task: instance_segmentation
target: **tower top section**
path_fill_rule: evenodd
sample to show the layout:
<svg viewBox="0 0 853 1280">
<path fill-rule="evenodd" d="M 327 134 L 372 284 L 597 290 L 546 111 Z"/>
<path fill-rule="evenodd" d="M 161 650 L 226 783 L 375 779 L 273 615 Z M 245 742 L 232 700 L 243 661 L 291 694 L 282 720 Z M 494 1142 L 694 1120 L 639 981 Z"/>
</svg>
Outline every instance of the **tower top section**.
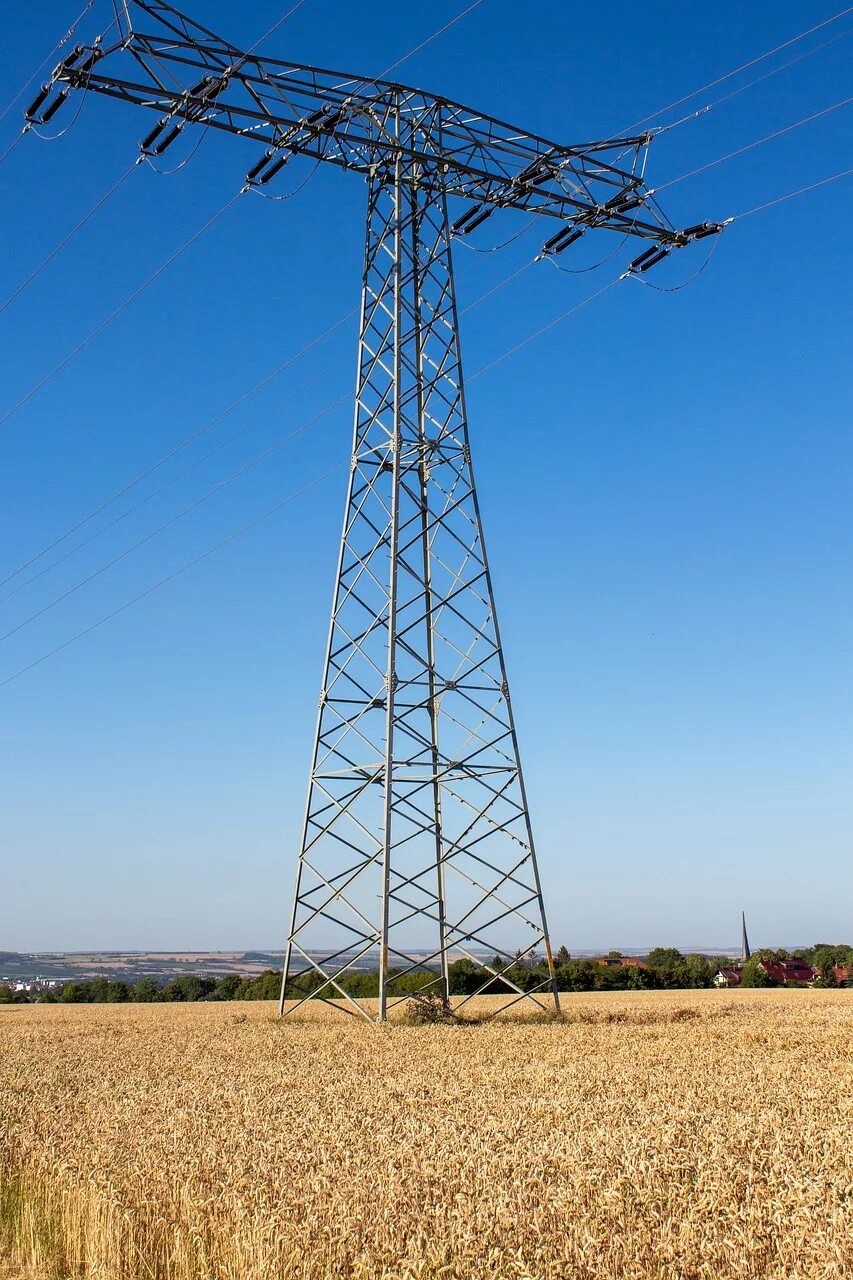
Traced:
<svg viewBox="0 0 853 1280">
<path fill-rule="evenodd" d="M 26 113 L 29 123 L 45 123 L 54 116 L 73 89 L 88 90 L 156 111 L 160 119 L 140 143 L 143 155 L 160 156 L 190 124 L 241 136 L 265 148 L 246 174 L 247 186 L 264 186 L 297 154 L 371 177 L 383 176 L 468 203 L 451 226 L 455 236 L 470 233 L 501 208 L 543 215 L 561 224 L 543 245 L 543 255 L 559 254 L 590 230 L 606 230 L 652 243 L 631 265 L 632 271 L 645 271 L 674 249 L 719 232 L 720 224 L 703 223 L 677 231 L 660 208 L 644 179 L 646 156 L 653 132 L 580 143 L 557 143 L 443 97 L 394 82 L 284 61 L 241 50 L 163 0 L 125 0 L 118 16 L 118 38 L 77 46 L 57 67 Z"/>
</svg>

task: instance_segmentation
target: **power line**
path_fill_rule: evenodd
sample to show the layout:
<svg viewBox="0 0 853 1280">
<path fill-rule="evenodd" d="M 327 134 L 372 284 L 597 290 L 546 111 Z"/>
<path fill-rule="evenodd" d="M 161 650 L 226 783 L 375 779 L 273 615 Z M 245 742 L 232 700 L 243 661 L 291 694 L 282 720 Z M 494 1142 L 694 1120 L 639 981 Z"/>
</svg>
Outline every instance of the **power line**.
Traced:
<svg viewBox="0 0 853 1280">
<path fill-rule="evenodd" d="M 285 370 L 292 363 L 317 345 L 333 332 L 340 327 L 347 319 L 351 318 L 354 312 L 350 312 L 347 317 L 343 318 L 323 334 L 309 344 L 298 353 L 287 361 L 281 366 L 274 373 L 269 375 L 225 410 L 218 414 L 200 429 L 187 438 L 177 446 L 148 468 L 132 481 L 107 500 L 68 530 L 29 560 L 14 570 L 9 574 L 4 579 L 0 580 L 0 585 L 4 585 L 20 573 L 33 564 L 44 555 L 48 553 L 68 537 L 77 531 L 92 519 L 94 518 L 120 497 L 124 495 L 164 464 L 170 459 L 208 431 L 224 417 L 235 409 L 247 399 L 253 395 L 275 377 Z M 835 104 L 835 106 L 826 109 L 822 112 L 816 113 L 802 121 L 796 122 L 795 124 L 788 126 L 784 130 L 778 131 L 764 139 L 761 139 L 725 156 L 702 167 L 701 169 L 695 170 L 688 174 L 683 175 L 679 178 L 675 179 L 664 185 L 669 186 L 688 177 L 693 176 L 704 169 L 723 162 L 725 160 L 749 150 L 765 141 L 768 141 L 775 137 L 779 136 L 783 133 L 787 132 L 796 127 L 832 110 L 836 109 L 837 106 L 845 105 L 851 99 L 847 99 L 844 103 Z M 477 306 L 487 298 L 496 292 L 525 271 L 533 264 L 530 262 L 525 264 L 516 271 L 512 273 L 494 286 L 485 294 L 465 308 L 462 313 L 463 314 Z M 163 269 L 186 249 L 193 241 L 189 241 L 184 247 L 165 264 L 156 272 L 151 276 L 147 282 L 141 286 L 139 290 L 122 304 L 120 308 L 111 315 L 104 323 L 101 327 L 104 327 L 113 318 L 136 296 L 146 287 L 149 282 L 150 284 Z M 574 306 L 561 316 L 538 332 L 544 332 L 555 324 L 559 323 L 561 319 L 565 318 L 569 315 L 572 314 L 582 306 L 586 305 L 586 301 L 591 301 L 593 297 L 597 297 L 599 293 L 595 293 L 588 299 L 581 303 Z M 100 206 L 127 177 L 135 165 L 120 178 L 118 183 L 112 188 L 90 212 L 83 221 L 84 223 L 94 213 L 96 208 Z M 710 258 L 710 254 L 709 257 L 700 269 L 687 281 L 682 285 L 676 287 L 678 290 L 691 283 L 706 267 Z M 64 363 L 66 363 L 90 341 L 100 329 L 94 331 L 89 336 Z M 213 219 L 209 223 L 205 225 L 200 232 L 196 234 L 196 238 L 206 230 L 208 226 L 212 225 L 212 222 L 226 210 L 222 209 L 219 215 L 215 215 Z M 48 380 L 65 365 L 60 365 L 54 370 L 54 374 L 48 375 Z M 28 580 L 23 586 L 27 585 L 36 578 L 42 576 L 41 573 Z M 75 234 L 77 229 L 83 224 L 81 223 L 66 239 L 64 243 Z M 826 182 L 835 180 L 835 178 L 829 178 L 820 183 L 814 185 L 825 185 Z M 26 402 L 27 397 L 11 412 L 13 413 Z M 791 195 L 799 194 L 802 192 L 795 192 L 786 197 L 781 197 L 780 200 L 791 198 Z M 68 558 L 67 555 L 62 557 L 54 563 L 59 563 Z M 225 208 L 227 208 L 234 203 L 237 197 L 234 197 Z M 188 471 L 193 469 L 193 466 L 185 470 L 181 475 L 186 475 Z M 107 528 L 113 527 L 119 521 L 113 521 Z M 87 545 L 93 539 L 89 539 L 81 545 L 83 546 Z M 54 256 L 62 246 L 60 244 L 54 252 Z M 16 594 L 17 590 L 8 594 L 4 599 L 11 595 Z M 0 313 L 8 305 L 8 302 L 0 309 Z M 135 510 L 142 504 L 138 504 L 130 510 Z M 527 340 L 520 345 L 526 345 L 526 343 L 532 340 L 532 338 Z M 767 207 L 762 205 L 756 207 L 756 211 L 760 208 Z M 0 421 L 1 426 L 7 419 L 5 418 Z M 747 214 L 737 215 L 740 216 L 747 216 Z M 775 203 L 780 201 L 774 201 L 768 203 Z M 845 176 L 840 174 L 835 177 Z M 47 261 L 46 259 L 43 265 L 46 265 Z M 608 284 L 605 289 L 610 287 Z M 672 291 L 666 289 L 663 291 Z M 813 188 L 805 188 L 808 190 Z M 35 394 L 35 390 L 31 394 Z M 121 516 L 119 519 L 125 518 Z M 100 532 L 106 531 L 102 529 Z M 48 568 L 53 567 L 48 565 Z M 460 17 L 465 15 L 459 15 Z M 208 458 L 210 455 L 206 455 Z M 129 512 L 125 514 L 131 514 Z M 598 291 L 603 292 L 604 290 Z M 205 459 L 199 460 L 204 461 Z M 25 287 L 25 285 L 20 287 Z M 11 414 L 6 417 L 11 416 Z"/>
<path fill-rule="evenodd" d="M 34 556 L 0 580 L 0 586 L 4 585 L 74 533 L 207 431 L 225 416 L 286 369 L 293 361 L 312 349 L 357 313 L 356 307 L 334 325 L 254 387 L 231 406 L 211 420 L 202 428 L 166 454 L 127 485 L 117 492 Z M 0 428 L 13 416 L 80 352 L 104 328 L 177 257 L 189 247 L 190 241 L 156 272 L 101 325 L 36 387 L 0 420 Z M 74 236 L 126 178 L 127 174 L 108 192 L 77 226 L 51 253 L 23 284 L 0 308 L 0 314 L 23 291 Z M 476 1 L 407 52 L 386 70 L 390 70 L 399 66 L 455 25 L 486 0 Z M 300 0 L 262 36 L 251 46 L 244 58 L 302 7 L 306 0 Z M 9 150 L 13 150 L 23 135 L 19 135 Z M 205 226 L 199 234 L 203 233 L 212 222 Z M 216 218 L 225 213 L 224 208 Z"/>
<path fill-rule="evenodd" d="M 389 944 L 389 931 L 414 916 L 439 922 L 441 974 L 420 989 L 442 982 L 446 1002 L 449 948 L 483 946 L 483 930 L 523 921 L 535 931 L 523 954 L 544 943 L 550 974 L 530 992 L 511 982 L 521 1000 L 550 985 L 556 1008 L 560 1008 L 475 485 L 469 458 L 446 190 L 474 202 L 457 225 L 473 229 L 495 205 L 553 213 L 564 224 L 544 249 L 555 253 L 593 226 L 620 229 L 652 243 L 628 270 L 645 271 L 677 246 L 718 232 L 719 224 L 700 223 L 679 233 L 651 203 L 640 216 L 623 217 L 646 200 L 641 174 L 599 164 L 597 154 L 618 149 L 609 139 L 570 149 L 565 174 L 556 145 L 437 97 L 418 95 L 411 132 L 400 128 L 400 92 L 382 86 L 383 110 L 376 113 L 377 87 L 338 103 L 322 70 L 304 67 L 305 83 L 295 90 L 288 70 L 266 69 L 259 59 L 255 72 L 240 79 L 254 106 L 238 100 L 217 109 L 219 126 L 236 136 L 260 137 L 370 175 L 355 436 L 357 442 L 342 538 L 282 989 L 282 1012 L 293 951 L 309 960 L 323 981 L 311 994 L 325 994 L 358 959 L 351 946 L 318 960 L 302 930 L 318 919 L 341 927 L 329 905 L 336 900 L 361 918 L 355 932 L 363 951 L 380 945 L 379 1020 L 386 1019 L 391 958 L 405 956 L 405 974 L 423 965 Z M 418 878 L 394 863 L 403 846 L 411 847 L 413 825 L 430 874 L 447 841 L 472 870 L 458 904 L 445 914 L 443 879 L 426 903 L 409 904 L 396 881 L 412 886 Z M 136 56 L 134 74 L 147 82 L 65 69 L 56 77 L 148 107 L 162 100 L 162 81 L 146 64 L 147 38 L 130 31 L 122 47 Z M 466 807 L 474 814 L 459 837 L 459 823 L 442 819 L 440 789 L 411 809 L 411 770 L 421 762 L 454 794 L 453 779 L 464 779 Z M 186 23 L 186 42 L 168 35 L 156 45 L 163 62 L 208 69 L 221 66 L 219 41 Z M 371 845 L 342 885 L 339 871 L 342 824 L 358 819 Z M 446 688 L 461 692 L 448 713 L 460 744 L 439 747 L 436 714 Z M 481 375 L 617 284 L 613 280 L 477 372 Z M 358 904 L 380 858 L 384 872 L 378 913 L 371 920 Z M 286 154 L 269 166 L 270 152 L 249 172 L 262 183 L 286 162 Z M 254 84 L 261 77 L 281 93 L 281 105 L 260 102 Z M 485 967 L 484 988 L 510 968 L 512 956 Z M 422 414 L 400 416 L 401 396 L 427 407 Z M 479 852 L 484 817 L 489 844 L 488 877 Z M 394 657 L 404 646 L 415 661 L 397 674 Z M 404 508 L 412 498 L 420 518 L 415 532 Z M 358 579 L 363 575 L 378 586 L 366 601 Z M 411 233 L 411 271 L 401 251 Z M 410 484 L 421 462 L 419 494 Z M 411 726 L 412 696 L 421 724 Z M 357 115 L 367 137 L 350 128 Z M 469 629 L 460 646 L 458 620 Z"/>
<path fill-rule="evenodd" d="M 57 256 L 76 236 L 90 220 L 109 200 L 121 187 L 140 162 L 140 156 L 98 200 L 75 226 L 30 273 L 12 293 L 0 305 L 1 316 L 9 307 L 36 279 Z"/>
<path fill-rule="evenodd" d="M 0 156 L 0 166 L 4 163 L 7 158 L 11 155 L 22 140 L 28 130 L 25 129 L 17 135 L 13 141 Z"/>
<path fill-rule="evenodd" d="M 336 87 L 353 95 L 366 86 L 378 80 L 384 79 L 391 71 L 395 70 L 416 54 L 428 46 L 443 34 L 480 6 L 486 0 L 475 0 L 469 5 L 389 65 L 375 77 L 366 77 L 356 78 L 352 88 L 346 90 L 346 86 L 354 82 L 348 81 L 343 82 Z"/>
<path fill-rule="evenodd" d="M 31 132 L 37 137 L 45 141 L 54 141 L 66 135 L 76 124 L 83 108 L 84 102 L 82 97 L 70 122 L 56 134 L 49 136 L 40 133 L 34 121 L 28 118 L 15 140 L 0 157 L 0 166 L 11 155 L 20 140 Z M 111 29 L 119 21 L 116 15 L 98 38 L 102 40 Z M 10 109 L 25 90 L 22 90 L 8 106 L 6 110 Z M 65 36 L 55 48 L 59 47 L 69 37 Z M 42 69 L 52 55 L 49 56 L 38 70 Z"/>
<path fill-rule="evenodd" d="M 0 682 L 0 688 L 4 687 L 70 646 L 152 594 L 207 558 L 242 536 L 317 486 L 332 475 L 342 470 L 345 464 L 340 463 L 273 506 L 175 570 L 119 606 L 70 638 Z"/>
<path fill-rule="evenodd" d="M 849 6 L 825 20 L 760 54 L 748 61 L 632 123 L 623 132 L 628 134 L 648 121 L 657 117 L 707 91 L 778 53 L 853 12 L 853 6 Z"/>
<path fill-rule="evenodd" d="M 379 74 L 378 79 L 384 79 L 391 71 L 395 70 L 405 62 L 421 51 L 483 4 L 485 0 L 475 0 L 472 3 L 418 44 L 402 57 L 393 62 Z"/>
<path fill-rule="evenodd" d="M 617 277 L 565 311 L 538 329 L 533 333 L 488 364 L 482 367 L 467 379 L 469 383 L 498 366 L 511 356 L 515 354 L 608 291 L 621 281 L 622 277 Z"/>
<path fill-rule="evenodd" d="M 299 11 L 308 0 L 297 0 L 297 2 L 288 10 L 264 33 L 251 45 L 237 65 L 236 70 L 240 69 L 245 61 L 263 41 L 267 39 L 279 29 L 282 25 Z"/>
<path fill-rule="evenodd" d="M 656 137 L 709 112 L 724 103 L 771 78 L 790 67 L 849 37 L 853 29 L 850 28 L 784 62 L 743 85 L 736 88 L 671 124 L 663 126 L 656 131 Z"/>
<path fill-rule="evenodd" d="M 733 216 L 726 221 L 733 223 L 751 215 L 827 185 L 845 177 L 853 176 L 853 168 L 848 168 L 820 180 L 767 201 Z"/>
<path fill-rule="evenodd" d="M 628 272 L 621 278 L 629 278 L 637 280 L 641 284 L 658 292 L 669 293 L 679 292 L 693 284 L 705 271 L 708 267 L 721 242 L 721 237 L 718 233 L 713 239 L 704 261 L 687 279 L 674 286 L 662 286 L 654 284 L 643 275 Z M 727 220 L 726 226 L 732 221 Z"/>
<path fill-rule="evenodd" d="M 595 263 L 581 268 L 574 268 L 561 267 L 556 256 L 548 256 L 545 260 L 549 261 L 561 273 L 573 275 L 584 274 L 596 271 L 613 259 L 620 251 L 630 237 L 629 231 L 620 240 L 611 252 Z"/>
<path fill-rule="evenodd" d="M 698 175 L 731 159 L 746 153 L 768 142 L 776 139 L 804 125 L 822 117 L 853 102 L 853 95 L 811 114 L 746 145 L 666 182 L 654 189 L 656 194 L 682 181 Z"/>
<path fill-rule="evenodd" d="M 65 33 L 54 45 L 46 56 L 30 75 L 15 95 L 0 112 L 0 123 L 9 112 L 22 97 L 32 83 L 48 65 L 56 53 L 72 36 L 78 25 L 93 6 L 96 0 L 88 0 L 84 8 Z"/>
<path fill-rule="evenodd" d="M 104 319 L 70 352 L 46 375 L 0 418 L 0 427 L 4 426 L 67 366 L 171 265 L 205 234 L 238 200 L 243 192 L 238 192 L 157 269 L 153 272 Z"/>
<path fill-rule="evenodd" d="M 466 315 L 507 285 L 526 272 L 539 259 L 532 259 L 505 277 L 480 296 L 460 310 L 460 316 Z"/>
<path fill-rule="evenodd" d="M 210 499 L 279 451 L 350 397 L 347 391 L 330 405 L 217 484 L 115 556 L 0 636 L 0 644 L 10 638 L 96 579 Z"/>
<path fill-rule="evenodd" d="M 167 176 L 175 173 L 187 165 L 195 155 L 208 130 L 202 128 L 199 138 L 188 157 L 175 168 L 167 171 L 158 170 L 148 155 L 139 156 L 131 167 L 105 194 L 73 229 L 59 243 L 42 262 L 0 306 L 0 315 L 31 284 L 87 223 L 90 219 L 116 192 L 136 166 L 146 160 L 155 173 Z M 94 0 L 90 1 L 65 35 L 55 46 L 14 98 L 0 114 L 0 121 L 22 95 L 31 82 L 47 64 L 56 51 L 69 39 L 82 18 L 94 4 Z M 299 0 L 261 36 L 244 56 L 244 62 L 254 48 L 278 29 L 308 1 Z M 0 165 L 31 128 L 28 122 L 24 129 L 0 158 Z M 102 34 L 101 39 L 119 20 L 115 17 Z M 66 127 L 57 137 L 69 132 Z M 80 107 L 85 99 L 81 94 Z M 79 107 L 74 120 L 79 116 Z M 36 130 L 36 136 L 43 137 Z"/>
<path fill-rule="evenodd" d="M 50 562 L 43 568 L 0 597 L 0 604 L 4 603 L 41 578 L 46 574 L 95 541 L 103 534 L 116 527 L 127 518 L 161 495 L 200 466 L 258 425 L 257 418 L 228 437 L 167 481 L 148 493 L 109 522 Z M 328 374 L 342 362 L 338 361 L 318 374 L 277 402 L 274 408 L 280 408 L 299 392 L 306 390 Z"/>
<path fill-rule="evenodd" d="M 318 346 L 357 314 L 359 309 L 355 308 L 282 363 L 229 405 L 211 418 L 201 427 L 163 455 L 47 545 L 0 580 L 0 587 L 5 585 L 102 513 L 166 464 L 268 385 L 306 354 Z"/>
<path fill-rule="evenodd" d="M 32 556 L 0 579 L 1 588 L 33 565 L 131 491 L 175 457 L 211 430 L 223 420 L 341 328 L 358 314 L 358 307 L 353 309 L 287 359 L 229 405 L 211 418 L 202 426 L 156 460 L 136 476 Z M 485 301 L 533 265 L 533 259 L 505 278 L 461 310 L 460 314 L 466 314 Z M 25 586 L 43 575 L 44 570 L 28 579 L 21 586 Z M 0 604 L 17 593 L 20 587 L 0 598 Z M 66 554 L 53 562 L 48 569 L 68 558 Z M 90 543 L 93 539 L 87 539 L 73 550 L 80 549 Z M 144 504 L 137 504 L 124 514 L 130 514 Z M 93 537 L 118 523 L 113 521 Z M 180 476 L 194 468 L 190 466 Z"/>
<path fill-rule="evenodd" d="M 5 687 L 152 594 L 217 551 L 244 535 L 300 496 L 343 469 L 346 464 L 342 462 L 190 560 L 59 645 L 0 681 L 0 688 Z M 601 296 L 628 277 L 624 275 L 612 280 L 535 331 L 530 335 L 472 374 L 467 380 L 469 384 L 489 372 Z M 733 222 L 853 173 L 853 169 L 848 169 L 736 215 L 728 221 Z M 500 284 L 506 283 L 521 272 L 516 272 Z M 489 290 L 478 302 L 491 295 L 494 290 Z"/>
<path fill-rule="evenodd" d="M 146 598 L 207 558 L 253 529 L 302 495 L 349 465 L 347 461 L 340 463 L 211 546 L 147 588 L 129 599 L 68 639 L 0 681 L 0 689 L 8 685 Z M 468 380 L 470 382 L 490 371 L 618 283 L 618 278 L 586 298 L 474 373 Z M 350 397 L 347 392 L 336 404 Z M 181 517 L 176 516 L 169 523 Z M 329 409 L 321 411 L 321 416 Z"/>
<path fill-rule="evenodd" d="M 120 553 L 96 569 L 0 636 L 0 643 L 5 641 L 81 589 L 172 525 L 278 452 L 349 398 L 347 392 L 224 479 Z M 0 599 L 0 604 L 10 598 L 91 542 L 170 487 L 249 430 L 258 423 L 251 423 L 186 468 L 178 475 L 137 503 L 87 539 Z M 460 314 L 469 313 L 533 265 L 532 261 L 505 278 L 466 306 Z M 336 361 L 336 367 L 344 362 Z"/>
</svg>

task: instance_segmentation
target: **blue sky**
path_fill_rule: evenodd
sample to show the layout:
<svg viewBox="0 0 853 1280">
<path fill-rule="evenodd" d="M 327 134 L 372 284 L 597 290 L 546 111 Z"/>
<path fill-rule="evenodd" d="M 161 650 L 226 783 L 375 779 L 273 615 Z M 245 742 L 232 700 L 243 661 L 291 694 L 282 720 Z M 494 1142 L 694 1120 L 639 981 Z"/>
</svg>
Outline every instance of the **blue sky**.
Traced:
<svg viewBox="0 0 853 1280">
<path fill-rule="evenodd" d="M 850 178 L 733 224 L 704 274 L 674 294 L 626 281 L 469 385 L 472 444 L 553 935 L 570 947 L 730 944 L 745 906 L 753 945 L 850 937 L 853 671 L 849 208 Z M 0 691 L 0 949 L 277 947 L 285 932 L 343 498 L 339 473 L 230 546 Z M 245 198 L 0 430 L 0 577 L 20 565 L 357 304 L 365 190 L 356 176 L 321 170 L 292 201 Z M 522 13 L 510 0 L 488 0 L 396 74 L 565 143 L 607 136 L 838 11 L 802 0 L 714 6 L 543 3 Z M 189 165 L 170 177 L 138 169 L 71 245 L 1 317 L 2 415 L 239 188 L 249 153 L 234 139 L 206 139 Z M 355 326 L 349 322 L 136 492 L 143 497 L 244 426 L 245 434 L 52 571 L 0 604 L 0 632 L 12 628 L 353 387 Z M 0 646 L 1 681 L 348 456 L 352 409 L 345 400 L 286 448 Z M 72 130 L 53 143 L 27 138 L 0 168 L 4 244 L 0 302 L 129 166 L 149 117 L 116 104 L 88 98 Z M 840 39 L 653 143 L 647 177 L 655 187 L 849 95 L 852 38 Z M 850 106 L 676 185 L 660 199 L 676 225 L 728 217 L 850 165 Z M 291 59 L 377 74 L 460 10 L 461 3 L 348 5 L 310 0 L 273 37 L 268 51 Z M 616 262 L 584 275 L 536 265 L 463 319 L 464 357 L 469 376 L 620 273 Z M 2 82 L 16 89 L 74 17 L 79 6 L 47 0 L 6 21 Z M 544 235 L 535 227 L 499 254 L 456 253 L 462 307 L 535 256 Z M 250 44 L 285 11 L 281 0 L 209 1 L 194 12 L 237 43 Z M 850 28 L 847 18 L 664 118 L 666 123 Z M 685 280 L 705 256 L 698 246 L 647 278 L 667 287 Z M 475 242 L 486 248 L 521 225 L 508 214 L 485 225 Z M 288 192 L 310 171 L 294 163 L 275 189 Z M 18 127 L 12 111 L 0 125 L 0 152 Z M 565 264 L 596 262 L 593 244 Z"/>
</svg>

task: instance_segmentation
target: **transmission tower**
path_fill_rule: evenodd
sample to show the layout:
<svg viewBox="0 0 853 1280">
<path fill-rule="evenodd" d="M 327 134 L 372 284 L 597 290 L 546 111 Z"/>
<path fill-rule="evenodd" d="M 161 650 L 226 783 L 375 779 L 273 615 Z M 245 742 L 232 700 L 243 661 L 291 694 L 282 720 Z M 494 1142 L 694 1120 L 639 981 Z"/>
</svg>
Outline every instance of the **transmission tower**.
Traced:
<svg viewBox="0 0 853 1280">
<path fill-rule="evenodd" d="M 642 181 L 649 133 L 574 146 L 558 145 L 442 98 L 392 82 L 364 79 L 243 52 L 164 2 L 131 0 L 118 11 L 119 35 L 112 44 L 79 45 L 61 62 L 26 114 L 32 123 L 48 122 L 73 90 L 94 92 L 156 111 L 159 117 L 140 145 L 144 155 L 160 156 L 189 125 L 233 133 L 265 148 L 246 175 L 247 186 L 263 187 L 299 154 L 352 170 L 367 180 L 367 217 L 352 458 L 282 987 L 282 1012 L 295 974 L 312 971 L 312 995 L 336 998 L 341 1008 L 370 1016 L 342 985 L 344 975 L 373 962 L 380 970 L 379 1020 L 398 999 L 433 994 L 447 1000 L 449 957 L 466 957 L 479 971 L 475 994 L 499 980 L 519 1000 L 558 996 L 509 689 L 471 461 L 451 246 L 452 237 L 468 234 L 501 209 L 527 210 L 552 221 L 543 255 L 559 254 L 587 233 L 600 230 L 650 242 L 628 270 L 642 273 L 673 250 L 721 229 L 707 223 L 676 232 Z M 544 956 L 531 984 L 517 985 L 509 972 L 517 962 Z M 451 222 L 447 202 L 467 202 Z"/>
</svg>

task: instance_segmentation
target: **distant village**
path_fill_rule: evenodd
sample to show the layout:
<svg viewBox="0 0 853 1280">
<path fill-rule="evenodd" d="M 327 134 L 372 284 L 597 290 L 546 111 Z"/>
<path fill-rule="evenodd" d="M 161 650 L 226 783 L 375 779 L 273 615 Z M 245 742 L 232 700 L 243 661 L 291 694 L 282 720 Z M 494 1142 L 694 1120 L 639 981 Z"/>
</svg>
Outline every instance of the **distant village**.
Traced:
<svg viewBox="0 0 853 1280">
<path fill-rule="evenodd" d="M 810 964 L 806 958 L 796 955 L 773 954 L 769 956 L 760 951 L 753 959 L 748 940 L 745 916 L 742 915 L 742 939 L 740 963 L 732 966 L 721 966 L 715 974 L 714 982 L 717 987 L 734 987 L 743 985 L 746 968 L 751 962 L 756 970 L 766 975 L 767 985 L 782 986 L 790 985 L 811 987 L 816 984 L 843 987 L 853 984 L 853 962 L 848 958 L 847 963 L 839 963 L 836 957 L 827 957 L 823 964 Z"/>
<path fill-rule="evenodd" d="M 745 915 L 741 915 L 741 951 L 738 963 L 720 963 L 728 957 L 716 957 L 713 985 L 718 988 L 731 988 L 743 985 L 754 986 L 790 986 L 801 987 L 826 986 L 853 987 L 853 948 L 845 945 L 819 944 L 808 950 L 815 954 L 813 963 L 806 956 L 781 950 L 762 949 L 753 955 L 749 944 Z M 630 966 L 645 969 L 648 965 L 647 956 L 622 956 L 612 952 L 609 956 L 593 958 L 599 965 Z"/>
</svg>

